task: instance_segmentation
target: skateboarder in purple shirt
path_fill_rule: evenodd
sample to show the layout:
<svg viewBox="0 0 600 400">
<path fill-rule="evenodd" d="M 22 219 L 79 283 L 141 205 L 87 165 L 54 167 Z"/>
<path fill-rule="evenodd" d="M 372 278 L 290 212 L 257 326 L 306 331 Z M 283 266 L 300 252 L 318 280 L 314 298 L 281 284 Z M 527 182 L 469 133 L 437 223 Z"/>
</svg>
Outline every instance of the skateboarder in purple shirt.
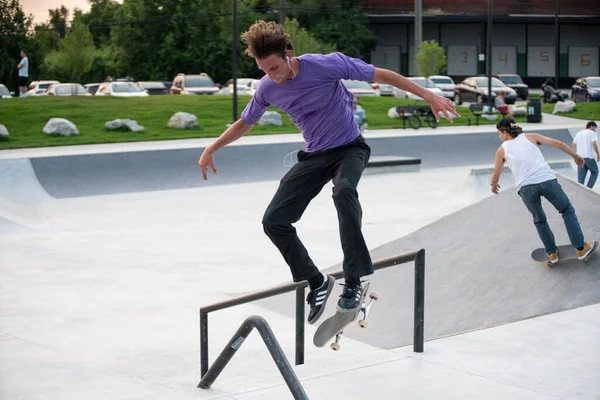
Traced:
<svg viewBox="0 0 600 400">
<path fill-rule="evenodd" d="M 294 58 L 292 43 L 283 26 L 273 22 L 257 21 L 241 36 L 248 47 L 245 54 L 255 59 L 257 66 L 265 73 L 255 94 L 242 113 L 241 118 L 233 124 L 214 142 L 205 148 L 198 162 L 203 178 L 207 180 L 207 167 L 216 173 L 213 156 L 216 151 L 240 138 L 250 131 L 270 105 L 283 109 L 302 133 L 305 143 L 305 150 L 298 153 L 298 161 L 283 178 L 262 219 L 264 231 L 279 250 L 289 266 L 295 283 L 307 279 L 310 289 L 307 300 L 310 307 L 308 322 L 313 325 L 321 315 L 334 284 L 334 279 L 317 268 L 299 238 L 293 225 L 299 220 L 310 202 L 330 180 L 334 183 L 332 198 L 338 214 L 341 243 L 344 255 L 343 265 L 345 284 L 337 306 L 344 310 L 358 309 L 362 291 L 360 279 L 374 272 L 369 252 L 361 231 L 362 212 L 357 190 L 358 183 L 370 157 L 370 148 L 361 135 L 354 117 L 353 96 L 342 84 L 341 79 L 387 83 L 421 97 L 430 103 L 434 116 L 439 120 L 439 111 L 449 120 L 458 115 L 451 100 L 436 95 L 396 73 L 338 53 L 326 54 L 305 54 Z"/>
</svg>

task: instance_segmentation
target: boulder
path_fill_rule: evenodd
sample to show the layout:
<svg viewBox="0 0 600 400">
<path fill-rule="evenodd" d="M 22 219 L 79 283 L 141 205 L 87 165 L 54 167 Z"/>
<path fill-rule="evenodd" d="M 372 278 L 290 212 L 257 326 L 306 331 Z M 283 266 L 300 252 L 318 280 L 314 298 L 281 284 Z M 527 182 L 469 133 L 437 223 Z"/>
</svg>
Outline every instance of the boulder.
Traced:
<svg viewBox="0 0 600 400">
<path fill-rule="evenodd" d="M 169 127 L 179 129 L 187 129 L 194 128 L 199 126 L 197 116 L 189 113 L 183 112 L 177 112 L 169 119 L 168 124 Z"/>
<path fill-rule="evenodd" d="M 268 125 L 283 126 L 282 118 L 280 114 L 278 112 L 272 111 L 266 111 L 262 116 L 258 122 L 261 125 Z"/>
<path fill-rule="evenodd" d="M 127 130 L 135 132 L 143 131 L 144 127 L 139 125 L 135 120 L 125 119 L 118 119 L 110 121 L 105 123 L 105 128 L 112 130 Z"/>
<path fill-rule="evenodd" d="M 567 101 L 560 101 L 556 103 L 553 111 L 552 114 L 563 113 L 568 113 L 574 111 L 576 107 L 576 103 L 570 100 L 565 100 Z"/>
<path fill-rule="evenodd" d="M 75 124 L 70 121 L 66 119 L 60 118 L 51 118 L 47 123 L 43 129 L 43 132 L 49 135 L 60 135 L 65 136 L 76 135 L 80 134 Z"/>
</svg>

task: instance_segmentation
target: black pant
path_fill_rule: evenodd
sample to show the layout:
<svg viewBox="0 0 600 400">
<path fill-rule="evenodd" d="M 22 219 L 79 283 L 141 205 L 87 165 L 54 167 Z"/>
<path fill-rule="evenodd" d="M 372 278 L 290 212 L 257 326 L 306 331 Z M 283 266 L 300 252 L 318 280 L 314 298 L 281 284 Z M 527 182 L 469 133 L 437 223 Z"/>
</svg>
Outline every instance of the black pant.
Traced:
<svg viewBox="0 0 600 400">
<path fill-rule="evenodd" d="M 343 267 L 346 283 L 355 283 L 361 277 L 373 273 L 372 261 L 361 231 L 362 210 L 358 198 L 357 186 L 370 157 L 370 148 L 361 136 L 355 140 L 343 146 L 318 152 L 307 153 L 301 150 L 298 154 L 298 161 L 283 178 L 275 195 L 268 207 L 263 218 L 264 231 L 280 251 L 291 270 L 294 282 L 311 279 L 319 274 L 319 270 L 314 264 L 292 225 L 299 220 L 309 203 L 321 190 L 325 184 L 332 180 L 334 185 L 332 197 L 338 214 L 341 242 L 344 255 Z"/>
</svg>

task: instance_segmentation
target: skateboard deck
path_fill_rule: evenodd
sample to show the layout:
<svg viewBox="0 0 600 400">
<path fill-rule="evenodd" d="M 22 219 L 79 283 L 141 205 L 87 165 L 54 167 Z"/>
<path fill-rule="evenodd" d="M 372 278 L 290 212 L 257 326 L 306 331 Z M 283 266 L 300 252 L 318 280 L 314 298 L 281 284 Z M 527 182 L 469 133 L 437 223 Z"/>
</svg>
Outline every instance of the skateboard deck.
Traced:
<svg viewBox="0 0 600 400">
<path fill-rule="evenodd" d="M 359 321 L 359 326 L 365 329 L 368 325 L 366 321 L 372 305 L 374 301 L 378 299 L 377 293 L 373 292 L 369 295 L 370 301 L 367 305 L 365 299 L 371 283 L 367 280 L 363 287 L 360 302 L 360 306 L 354 311 L 345 311 L 337 309 L 335 314 L 331 317 L 325 320 L 317 329 L 312 342 L 318 347 L 322 347 L 328 342 L 335 337 L 336 341 L 330 345 L 333 350 L 339 350 L 340 347 L 339 342 L 344 329 L 356 320 L 362 311 L 365 317 Z"/>
<path fill-rule="evenodd" d="M 571 245 L 562 245 L 558 247 L 558 255 L 559 259 L 558 263 L 563 261 L 574 260 L 578 260 L 575 250 Z M 549 261 L 548 256 L 544 248 L 538 248 L 532 252 L 531 256 L 533 260 L 540 262 L 546 263 L 551 268 L 554 264 Z M 596 251 L 598 249 L 599 243 L 598 241 L 594 241 L 594 247 L 591 253 L 585 258 L 581 261 L 586 264 L 589 259 Z"/>
</svg>

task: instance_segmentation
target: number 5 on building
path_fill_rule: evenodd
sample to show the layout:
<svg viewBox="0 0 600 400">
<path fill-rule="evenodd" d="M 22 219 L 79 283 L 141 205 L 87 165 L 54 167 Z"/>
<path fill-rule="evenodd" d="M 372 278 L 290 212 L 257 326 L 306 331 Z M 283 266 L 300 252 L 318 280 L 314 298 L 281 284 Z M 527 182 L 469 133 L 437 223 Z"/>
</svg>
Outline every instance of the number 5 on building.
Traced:
<svg viewBox="0 0 600 400">
<path fill-rule="evenodd" d="M 540 52 L 540 61 L 544 62 L 548 62 L 549 60 L 548 53 L 547 51 L 544 51 Z"/>
<path fill-rule="evenodd" d="M 498 56 L 498 58 L 500 62 L 504 62 L 505 65 L 507 65 L 507 59 L 508 61 L 507 53 L 499 53 Z"/>
</svg>

